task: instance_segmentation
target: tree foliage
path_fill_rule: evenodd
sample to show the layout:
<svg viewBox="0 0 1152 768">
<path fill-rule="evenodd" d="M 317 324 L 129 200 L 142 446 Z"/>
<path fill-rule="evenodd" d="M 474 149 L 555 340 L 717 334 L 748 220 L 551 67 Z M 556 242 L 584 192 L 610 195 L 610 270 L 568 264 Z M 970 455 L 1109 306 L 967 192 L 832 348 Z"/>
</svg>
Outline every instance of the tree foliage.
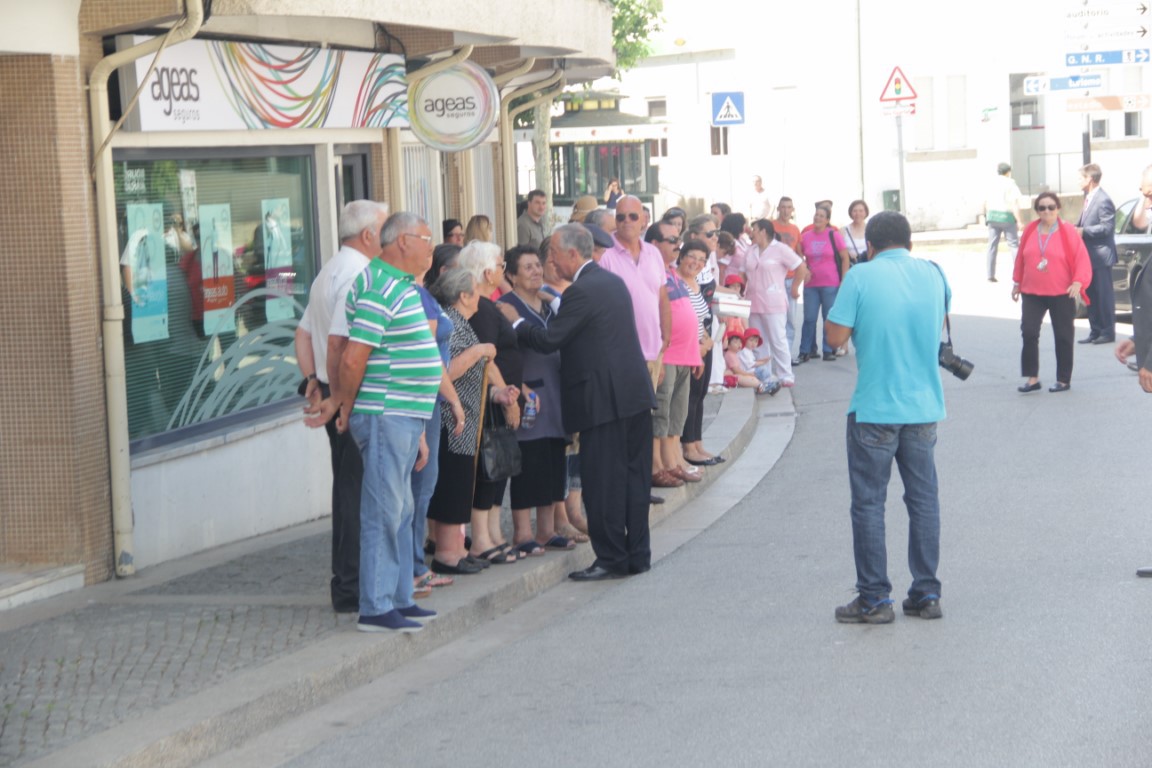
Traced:
<svg viewBox="0 0 1152 768">
<path fill-rule="evenodd" d="M 653 34 L 660 31 L 662 19 L 660 15 L 663 9 L 662 0 L 611 0 L 613 7 L 613 30 L 614 48 L 616 55 L 616 75 L 623 71 L 631 68 L 651 53 L 650 39 Z"/>
</svg>

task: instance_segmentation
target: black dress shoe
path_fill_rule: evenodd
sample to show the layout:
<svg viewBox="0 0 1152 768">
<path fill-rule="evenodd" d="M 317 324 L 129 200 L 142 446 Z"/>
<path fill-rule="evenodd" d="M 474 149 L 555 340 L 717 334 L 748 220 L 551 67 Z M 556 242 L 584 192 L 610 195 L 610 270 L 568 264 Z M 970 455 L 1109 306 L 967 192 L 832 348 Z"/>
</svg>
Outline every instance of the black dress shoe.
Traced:
<svg viewBox="0 0 1152 768">
<path fill-rule="evenodd" d="M 1070 384 L 1058 382 L 1051 387 L 1049 387 L 1048 391 L 1053 393 L 1062 392 L 1068 391 L 1070 388 Z"/>
<path fill-rule="evenodd" d="M 1027 393 L 1037 391 L 1041 388 L 1041 383 L 1038 381 L 1032 384 L 1025 384 L 1018 387 L 1018 392 L 1023 393 Z"/>
<path fill-rule="evenodd" d="M 1115 336 L 1100 336 L 1093 339 L 1091 343 L 1096 345 L 1111 344 L 1115 342 Z"/>
<path fill-rule="evenodd" d="M 661 497 L 650 494 L 650 505 L 657 505 L 664 504 L 665 500 Z"/>
<path fill-rule="evenodd" d="M 830 353 L 824 353 L 822 357 L 823 361 L 836 361 L 837 357 L 834 351 Z"/>
<path fill-rule="evenodd" d="M 805 363 L 809 361 L 810 357 L 807 353 L 800 353 L 797 358 L 792 361 L 792 365 L 799 365 Z"/>
<path fill-rule="evenodd" d="M 625 578 L 628 574 L 617 571 L 610 570 L 595 564 L 583 570 L 570 573 L 568 578 L 574 581 L 586 582 L 591 581 L 595 581 L 612 580 Z"/>
<path fill-rule="evenodd" d="M 1082 344 L 1091 344 L 1096 343 L 1098 336 L 1094 335 L 1089 335 L 1089 336 L 1078 340 L 1077 343 Z"/>
</svg>

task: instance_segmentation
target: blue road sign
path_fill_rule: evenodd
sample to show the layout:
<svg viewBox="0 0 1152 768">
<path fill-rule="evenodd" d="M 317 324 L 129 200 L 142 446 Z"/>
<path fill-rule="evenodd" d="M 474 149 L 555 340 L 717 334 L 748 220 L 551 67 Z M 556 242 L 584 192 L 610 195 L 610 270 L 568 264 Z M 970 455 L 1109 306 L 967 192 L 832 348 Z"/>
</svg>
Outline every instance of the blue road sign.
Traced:
<svg viewBox="0 0 1152 768">
<path fill-rule="evenodd" d="M 744 92 L 722 92 L 712 94 L 712 126 L 719 126 L 743 124 L 745 120 L 744 115 Z"/>
<path fill-rule="evenodd" d="M 1146 48 L 1104 51 L 1069 52 L 1065 56 L 1065 64 L 1070 67 L 1127 64 L 1138 64 L 1147 63 L 1150 58 L 1150 50 Z"/>
<path fill-rule="evenodd" d="M 1050 90 L 1076 90 L 1083 89 L 1100 88 L 1103 84 L 1101 75 L 1085 75 L 1081 76 L 1057 77 L 1050 78 Z"/>
</svg>

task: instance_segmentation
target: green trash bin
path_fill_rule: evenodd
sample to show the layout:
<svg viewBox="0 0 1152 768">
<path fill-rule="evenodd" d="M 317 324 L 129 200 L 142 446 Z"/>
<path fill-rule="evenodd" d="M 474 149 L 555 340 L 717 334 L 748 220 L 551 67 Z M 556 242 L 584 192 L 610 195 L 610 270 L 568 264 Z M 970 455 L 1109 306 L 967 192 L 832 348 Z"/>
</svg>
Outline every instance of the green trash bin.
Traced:
<svg viewBox="0 0 1152 768">
<path fill-rule="evenodd" d="M 887 211 L 901 211 L 900 190 L 884 190 L 882 193 L 883 208 Z"/>
</svg>

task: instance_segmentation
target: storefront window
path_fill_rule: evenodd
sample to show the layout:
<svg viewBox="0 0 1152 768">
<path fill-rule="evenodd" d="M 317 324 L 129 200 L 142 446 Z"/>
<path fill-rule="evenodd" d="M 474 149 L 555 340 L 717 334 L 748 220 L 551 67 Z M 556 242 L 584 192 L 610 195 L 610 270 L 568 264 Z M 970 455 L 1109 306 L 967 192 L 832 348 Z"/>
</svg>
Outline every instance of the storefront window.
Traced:
<svg viewBox="0 0 1152 768">
<path fill-rule="evenodd" d="M 115 178 L 120 250 L 121 295 L 125 308 L 124 330 L 130 439 L 135 450 L 242 419 L 295 396 L 299 376 L 294 357 L 293 337 L 317 266 L 313 172 L 309 150 L 276 150 L 274 155 L 222 157 L 219 151 L 206 158 L 182 151 L 178 157 L 159 157 L 157 152 L 116 154 Z"/>
</svg>

